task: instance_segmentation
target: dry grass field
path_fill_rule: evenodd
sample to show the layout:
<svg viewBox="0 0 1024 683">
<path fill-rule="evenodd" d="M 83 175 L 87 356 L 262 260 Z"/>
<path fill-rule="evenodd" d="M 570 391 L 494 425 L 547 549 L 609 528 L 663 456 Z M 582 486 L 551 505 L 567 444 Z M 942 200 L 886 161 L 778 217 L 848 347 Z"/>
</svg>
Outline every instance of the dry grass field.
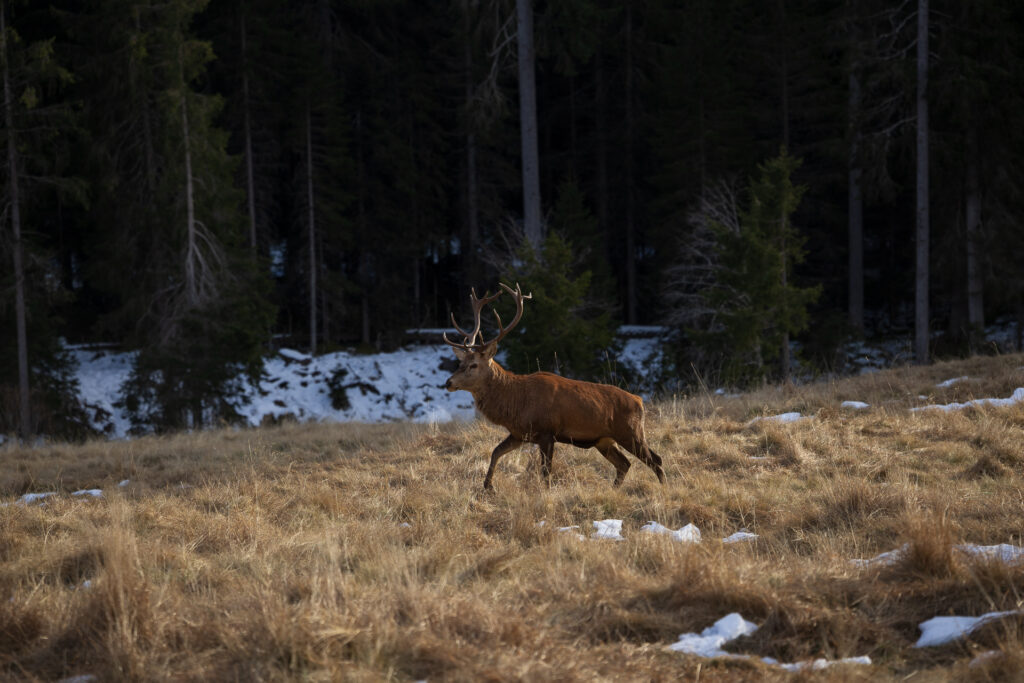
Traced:
<svg viewBox="0 0 1024 683">
<path fill-rule="evenodd" d="M 1024 616 L 997 620 L 946 646 L 915 649 L 919 623 L 937 615 L 976 615 L 1024 607 L 1024 565 L 975 559 L 955 549 L 960 543 L 1024 545 L 1024 407 L 909 412 L 910 406 L 1009 395 L 1024 384 L 1024 356 L 1002 356 L 902 369 L 811 386 L 772 388 L 736 397 L 698 396 L 655 404 L 648 412 L 648 436 L 665 460 L 668 482 L 664 487 L 637 461 L 620 489 L 611 489 L 612 467 L 595 452 L 557 446 L 550 490 L 541 483 L 535 450 L 523 448 L 500 461 L 493 494 L 480 490 L 489 451 L 505 435 L 491 425 L 291 425 L 255 430 L 226 430 L 126 441 L 0 449 L 0 517 L 0 679 L 35 681 L 90 674 L 97 680 L 783 680 L 1005 680 L 1024 677 Z M 792 673 L 753 659 L 705 659 L 668 650 L 682 632 L 699 632 L 732 611 L 761 627 L 727 646 L 729 650 L 791 662 L 869 655 L 874 663 Z M 592 520 L 622 519 L 624 542 L 576 538 L 555 528 L 576 525 L 589 537 Z M 693 522 L 704 535 L 699 545 L 639 532 L 649 519 L 674 529 Z M 748 423 L 752 417 L 790 411 L 813 417 L 792 424 Z M 897 561 L 863 568 L 850 563 L 907 544 Z M 13 503 L 23 492 L 59 491 L 43 505 Z M 723 544 L 720 539 L 744 528 L 759 535 L 752 543 Z M 73 490 L 101 487 L 103 498 L 72 497 Z M 866 411 L 839 407 L 847 398 L 872 404 Z M 962 375 L 969 378 L 943 388 L 938 382 Z"/>
</svg>

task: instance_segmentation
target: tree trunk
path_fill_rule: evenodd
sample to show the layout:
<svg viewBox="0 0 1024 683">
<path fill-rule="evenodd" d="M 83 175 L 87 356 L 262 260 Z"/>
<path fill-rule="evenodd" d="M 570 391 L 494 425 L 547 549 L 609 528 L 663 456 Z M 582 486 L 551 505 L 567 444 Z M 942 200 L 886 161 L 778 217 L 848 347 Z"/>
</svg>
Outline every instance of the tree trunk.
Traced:
<svg viewBox="0 0 1024 683">
<path fill-rule="evenodd" d="M 779 38 L 780 52 L 780 74 L 781 128 L 783 149 L 788 151 L 790 144 L 789 100 L 788 77 L 788 29 L 785 0 L 779 0 L 780 33 Z M 787 224 L 787 217 L 783 208 L 780 218 L 780 226 L 781 282 L 783 292 L 787 291 L 788 269 L 786 238 Z M 780 364 L 782 382 L 790 381 L 791 371 L 790 336 L 788 331 L 783 331 Z"/>
<path fill-rule="evenodd" d="M 636 324 L 637 318 L 636 304 L 637 298 L 636 288 L 634 179 L 633 158 L 634 126 L 633 93 L 632 2 L 626 1 L 625 91 L 625 187 L 626 213 L 625 220 L 626 320 L 627 324 Z"/>
<path fill-rule="evenodd" d="M 186 219 L 187 243 L 185 265 L 185 286 L 188 303 L 192 306 L 197 305 L 200 298 L 198 278 L 196 271 L 196 261 L 198 254 L 197 226 L 195 217 L 194 196 L 194 191 L 190 145 L 190 137 L 186 95 L 183 91 L 181 103 L 183 140 L 185 163 Z M 179 51 L 179 67 L 182 58 Z"/>
<path fill-rule="evenodd" d="M 782 293 L 787 294 L 788 278 L 788 274 L 787 247 L 786 243 L 787 219 L 785 208 L 783 208 L 780 217 L 780 252 L 782 261 L 781 274 Z M 789 382 L 791 373 L 790 337 L 788 331 L 784 331 L 782 337 L 781 360 L 781 378 L 783 382 Z"/>
<path fill-rule="evenodd" d="M 917 150 L 916 213 L 916 271 L 915 294 L 915 360 L 919 365 L 929 362 L 929 239 L 930 235 L 929 204 L 928 106 L 927 97 L 928 57 L 928 0 L 918 0 L 917 53 L 917 125 L 916 146 Z"/>
<path fill-rule="evenodd" d="M 255 255 L 257 248 L 257 234 L 254 179 L 254 167 L 252 144 L 249 92 L 249 83 L 246 47 L 247 43 L 245 16 L 242 12 L 240 19 L 242 69 L 243 115 L 244 151 L 246 170 L 247 204 L 250 226 L 250 249 Z"/>
<path fill-rule="evenodd" d="M 141 109 L 146 169 L 146 189 L 150 196 L 155 191 L 156 183 L 156 160 L 153 142 L 152 129 L 147 96 L 143 88 L 140 101 L 137 106 Z M 135 28 L 140 41 L 142 32 L 139 7 L 133 8 Z M 135 70 L 131 69 L 131 78 L 133 90 L 137 91 L 135 80 Z"/>
<path fill-rule="evenodd" d="M 972 341 L 983 333 L 984 325 L 983 292 L 983 278 L 981 266 L 981 193 L 978 172 L 978 154 L 976 132 L 973 127 L 968 131 L 966 169 L 966 205 L 965 209 L 966 229 L 967 302 L 969 331 Z"/>
<path fill-rule="evenodd" d="M 311 111 L 307 100 L 306 115 L 306 160 L 307 182 L 308 229 L 309 273 L 309 311 L 310 354 L 315 356 L 317 348 L 317 305 L 316 294 L 317 290 L 316 263 L 316 240 L 313 167 L 312 150 Z"/>
<path fill-rule="evenodd" d="M 850 147 L 848 155 L 848 315 L 850 326 L 860 334 L 864 332 L 863 213 L 863 200 L 861 183 L 862 173 L 859 157 L 860 136 L 858 123 L 861 100 L 860 86 L 854 64 L 849 75 L 849 87 L 848 116 L 850 131 Z"/>
<path fill-rule="evenodd" d="M 469 113 L 473 101 L 475 86 L 473 74 L 474 68 L 471 34 L 471 20 L 468 7 L 464 11 L 465 44 L 464 49 L 466 125 L 466 227 L 465 243 L 463 249 L 466 276 L 469 283 L 474 285 L 479 284 L 476 280 L 477 276 L 477 247 L 479 240 L 479 185 L 477 155 L 477 144 L 473 121 Z"/>
<path fill-rule="evenodd" d="M 3 61 L 4 119 L 7 132 L 7 154 L 10 200 L 10 211 L 13 235 L 12 247 L 15 282 L 15 309 L 18 364 L 20 435 L 21 439 L 27 439 L 32 433 L 30 401 L 30 394 L 25 295 L 25 282 L 23 262 L 17 158 L 17 152 L 13 122 L 13 108 L 8 61 L 6 22 L 6 3 L 0 0 L 0 57 Z"/>
<path fill-rule="evenodd" d="M 609 214 L 608 150 L 607 139 L 607 103 L 605 79 L 603 68 L 603 63 L 600 53 L 596 53 L 594 60 L 595 98 L 595 154 L 596 214 L 598 227 L 601 232 L 606 232 L 610 223 Z"/>
<path fill-rule="evenodd" d="M 526 238 L 535 246 L 539 246 L 543 237 L 541 218 L 541 208 L 535 79 L 535 56 L 533 38 L 533 12 L 530 0 L 517 0 L 517 32 L 522 168 L 524 215 L 524 230 Z"/>
<path fill-rule="evenodd" d="M 780 102 L 781 108 L 782 144 L 788 149 L 790 145 L 790 130 L 788 72 L 788 27 L 785 0 L 779 0 L 780 34 L 779 38 L 780 52 L 780 79 L 781 91 Z"/>
</svg>

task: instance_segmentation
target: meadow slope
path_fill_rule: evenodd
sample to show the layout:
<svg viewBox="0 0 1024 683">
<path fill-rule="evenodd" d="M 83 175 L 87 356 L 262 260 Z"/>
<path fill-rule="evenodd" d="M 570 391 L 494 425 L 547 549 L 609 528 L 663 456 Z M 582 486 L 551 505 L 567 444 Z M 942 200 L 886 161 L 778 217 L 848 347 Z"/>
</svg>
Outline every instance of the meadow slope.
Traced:
<svg viewBox="0 0 1024 683">
<path fill-rule="evenodd" d="M 243 431 L 223 430 L 125 441 L 0 447 L 0 585 L 0 679 L 36 681 L 91 674 L 98 680 L 781 680 L 793 677 L 838 680 L 1004 680 L 1024 672 L 1024 616 L 996 620 L 945 646 L 916 648 L 920 623 L 939 615 L 973 616 L 1024 607 L 1024 563 L 985 559 L 959 551 L 961 543 L 1024 545 L 1024 404 L 911 412 L 913 407 L 1011 395 L 1024 384 L 1024 357 L 1015 355 L 905 368 L 822 384 L 771 388 L 730 398 L 709 394 L 655 403 L 648 411 L 648 436 L 665 461 L 669 482 L 663 487 L 637 462 L 620 489 L 611 489 L 612 467 L 594 451 L 557 447 L 551 488 L 542 485 L 532 448 L 512 453 L 500 462 L 493 494 L 480 491 L 489 451 L 505 434 L 479 422 L 440 425 L 291 424 Z M 755 659 L 703 658 L 669 650 L 681 633 L 701 631 L 733 611 L 760 627 L 725 648 L 790 663 L 868 655 L 873 663 L 793 673 Z M 704 535 L 699 545 L 639 531 L 651 519 L 673 530 L 692 522 Z M 590 539 L 593 520 L 621 519 L 623 542 Z M 862 566 L 850 562 L 902 547 L 894 560 Z M 787 411 L 806 416 L 792 424 L 750 420 Z M 725 544 L 720 540 L 742 529 L 758 535 L 749 542 Z M 17 502 L 24 493 L 57 491 L 43 501 Z M 102 497 L 71 494 L 82 489 L 102 489 Z M 867 409 L 841 407 L 846 400 L 867 402 Z"/>
</svg>

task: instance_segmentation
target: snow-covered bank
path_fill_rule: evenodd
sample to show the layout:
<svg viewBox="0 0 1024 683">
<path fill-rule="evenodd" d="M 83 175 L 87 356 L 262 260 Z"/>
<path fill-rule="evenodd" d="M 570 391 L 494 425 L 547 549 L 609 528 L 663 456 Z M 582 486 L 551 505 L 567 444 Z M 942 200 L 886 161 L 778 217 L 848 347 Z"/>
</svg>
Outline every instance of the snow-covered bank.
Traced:
<svg viewBox="0 0 1024 683">
<path fill-rule="evenodd" d="M 453 359 L 451 349 L 444 344 L 412 346 L 388 353 L 360 354 L 343 351 L 314 356 L 284 348 L 264 361 L 264 376 L 257 387 L 246 382 L 246 390 L 232 401 L 237 411 L 250 426 L 258 426 L 266 420 L 290 416 L 300 421 L 371 422 L 407 421 L 424 422 L 443 422 L 472 419 L 474 415 L 473 397 L 467 392 L 448 392 L 442 387 L 451 373 L 450 364 Z M 126 413 L 119 405 L 121 387 L 131 371 L 135 353 L 72 347 L 69 351 L 76 364 L 76 376 L 80 385 L 80 399 L 87 408 L 92 425 L 99 431 L 113 438 L 123 438 L 129 434 L 131 424 Z M 657 376 L 661 361 L 661 350 L 657 340 L 650 338 L 626 338 L 616 362 L 639 376 Z M 332 401 L 332 382 L 336 399 L 341 392 L 345 399 Z"/>
</svg>

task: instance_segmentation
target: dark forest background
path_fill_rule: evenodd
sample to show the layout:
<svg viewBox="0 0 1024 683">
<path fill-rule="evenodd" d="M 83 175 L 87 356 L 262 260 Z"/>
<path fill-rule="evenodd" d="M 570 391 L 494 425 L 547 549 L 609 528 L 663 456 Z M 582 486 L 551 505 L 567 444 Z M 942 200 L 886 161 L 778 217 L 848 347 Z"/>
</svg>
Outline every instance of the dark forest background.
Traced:
<svg viewBox="0 0 1024 683">
<path fill-rule="evenodd" d="M 915 312 L 931 332 L 917 357 L 978 351 L 985 322 L 1024 319 L 1024 124 L 1024 5 L 1010 0 L 859 2 L 796 0 L 535 0 L 532 8 L 541 227 L 524 223 L 517 3 L 512 0 L 414 2 L 406 0 L 157 0 L 3 1 L 3 229 L 0 241 L 0 430 L 73 432 L 82 426 L 62 343 L 108 342 L 139 351 L 124 402 L 146 422 L 174 427 L 230 416 L 224 398 L 241 376 L 259 374 L 261 356 L 275 343 L 321 352 L 341 347 L 394 349 L 409 328 L 446 326 L 450 312 L 465 316 L 471 285 L 481 293 L 503 276 L 535 291 L 533 330 L 560 343 L 608 344 L 617 324 L 668 325 L 679 375 L 699 370 L 735 381 L 788 376 L 790 340 L 799 340 L 803 361 L 828 370 L 843 342 L 866 335 L 913 335 Z M 930 177 L 924 187 L 928 275 L 923 308 L 915 256 L 921 240 L 921 159 Z M 596 374 L 593 352 L 575 360 L 575 375 Z"/>
</svg>

